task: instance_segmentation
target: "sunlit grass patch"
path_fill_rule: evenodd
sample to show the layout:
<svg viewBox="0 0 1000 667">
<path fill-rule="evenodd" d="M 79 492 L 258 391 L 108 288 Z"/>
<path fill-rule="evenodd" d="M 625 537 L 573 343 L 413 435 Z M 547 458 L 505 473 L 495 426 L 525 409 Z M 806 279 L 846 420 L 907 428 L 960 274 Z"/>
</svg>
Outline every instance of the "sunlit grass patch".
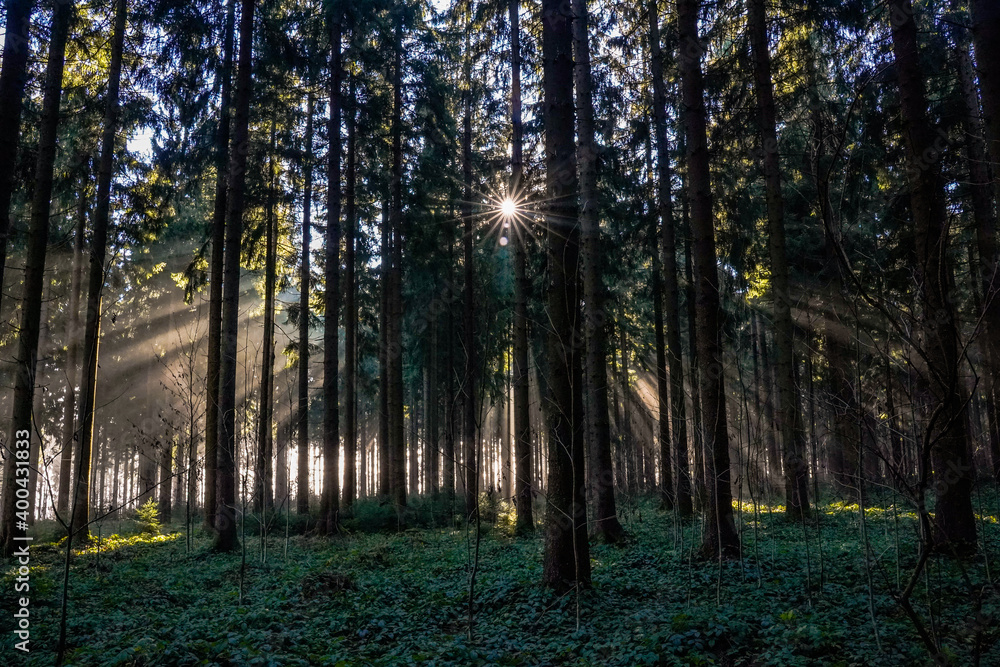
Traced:
<svg viewBox="0 0 1000 667">
<path fill-rule="evenodd" d="M 869 518 L 883 518 L 888 519 L 895 518 L 903 518 L 917 520 L 919 516 L 910 508 L 904 509 L 900 508 L 895 505 L 891 505 L 884 507 L 874 505 L 865 507 L 865 516 Z M 825 514 L 832 516 L 848 513 L 853 514 L 858 514 L 860 509 L 858 502 L 850 503 L 843 501 L 835 501 L 828 504 Z"/>
<path fill-rule="evenodd" d="M 132 546 L 154 544 L 174 541 L 182 537 L 181 533 L 172 533 L 174 534 L 161 535 L 141 534 L 129 536 L 123 536 L 115 534 L 102 539 L 94 538 L 90 545 L 79 551 L 80 554 L 88 555 L 113 551 Z"/>
<path fill-rule="evenodd" d="M 785 513 L 786 507 L 784 504 L 768 504 L 759 502 L 755 504 L 750 501 L 742 501 L 734 500 L 733 505 L 734 509 L 746 514 L 752 514 L 756 511 L 762 513 Z"/>
<path fill-rule="evenodd" d="M 23 576 L 23 574 L 20 570 L 21 567 L 16 558 L 12 560 L 12 566 L 7 570 L 3 572 L 3 578 L 11 580 L 18 576 Z M 32 563 L 28 565 L 28 576 L 32 577 L 35 575 L 46 572 L 50 570 L 50 565 L 45 563 L 40 564 Z"/>
</svg>

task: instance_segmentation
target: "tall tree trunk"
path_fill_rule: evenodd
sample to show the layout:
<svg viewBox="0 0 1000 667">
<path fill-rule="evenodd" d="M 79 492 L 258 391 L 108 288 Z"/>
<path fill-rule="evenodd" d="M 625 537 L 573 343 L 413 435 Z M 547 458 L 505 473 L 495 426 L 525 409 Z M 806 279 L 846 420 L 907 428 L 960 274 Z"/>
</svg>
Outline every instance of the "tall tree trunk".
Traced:
<svg viewBox="0 0 1000 667">
<path fill-rule="evenodd" d="M 257 440 L 258 450 L 255 465 L 255 506 L 258 512 L 273 509 L 272 463 L 273 453 L 273 424 L 274 330 L 276 259 L 276 228 L 275 203 L 276 173 L 275 159 L 276 141 L 275 126 L 272 120 L 269 147 L 269 183 L 265 200 L 265 223 L 267 228 L 265 235 L 265 265 L 264 330 L 262 346 L 262 360 Z"/>
<path fill-rule="evenodd" d="M 620 366 L 620 378 L 619 382 L 622 394 L 622 446 L 626 460 L 627 482 L 627 493 L 634 500 L 638 490 L 638 474 L 634 439 L 632 430 L 631 391 L 628 358 L 628 343 L 624 323 L 624 311 L 619 315 L 619 349 L 621 361 Z"/>
<path fill-rule="evenodd" d="M 418 425 L 419 418 L 418 409 L 419 404 L 416 385 L 413 384 L 410 391 L 411 407 L 409 421 L 408 456 L 408 492 L 415 495 L 419 494 L 419 456 Z"/>
<path fill-rule="evenodd" d="M 1000 66 L 995 57 L 1000 46 L 1000 5 L 990 0 L 971 0 L 972 24 L 972 34 L 976 57 L 976 64 L 979 81 L 987 148 L 987 152 L 993 165 L 1000 165 Z M 996 192 L 996 199 L 1000 202 L 1000 179 L 995 172 L 993 182 Z"/>
<path fill-rule="evenodd" d="M 33 526 L 35 521 L 38 485 L 38 477 L 41 466 L 41 448 L 45 440 L 45 419 L 38 419 L 43 413 L 43 391 L 36 391 L 34 395 L 33 403 L 34 429 L 39 441 L 31 443 L 29 455 L 30 465 L 28 475 L 28 513 L 27 522 L 29 526 Z M 38 345 L 39 355 L 44 360 L 49 350 L 50 327 L 48 314 L 51 301 L 51 283 L 43 290 L 43 301 L 40 316 L 39 340 Z M 38 380 L 47 378 L 51 364 L 43 362 L 36 368 L 36 386 L 45 386 Z"/>
<path fill-rule="evenodd" d="M 210 273 L 210 289 L 207 343 L 208 347 L 206 376 L 207 386 L 206 400 L 204 526 L 207 530 L 214 531 L 217 504 L 216 497 L 216 475 L 218 460 L 219 408 L 219 390 L 221 354 L 222 303 L 224 263 L 225 227 L 228 202 L 232 72 L 233 63 L 235 11 L 236 0 L 228 0 L 223 39 L 223 65 L 219 75 L 222 83 L 216 144 L 216 190 L 212 223 L 212 247 Z"/>
<path fill-rule="evenodd" d="M 187 510 L 192 518 L 192 528 L 193 526 L 193 515 L 197 508 L 197 488 L 198 484 L 197 465 L 197 431 L 194 393 L 195 393 L 194 379 L 195 375 L 195 346 L 192 346 L 189 361 L 189 405 L 191 409 L 189 413 L 188 439 L 188 454 L 187 469 L 185 473 Z M 117 469 L 117 457 L 115 463 Z"/>
<path fill-rule="evenodd" d="M 342 33 L 341 18 L 334 8 L 330 28 L 331 49 L 329 95 L 330 96 L 327 207 L 325 275 L 324 344 L 324 376 L 323 383 L 324 405 L 323 438 L 324 468 L 320 520 L 321 529 L 328 535 L 337 531 L 339 518 L 339 458 L 340 452 L 339 411 L 339 333 L 340 295 L 341 191 L 341 95 L 342 61 L 341 50 Z"/>
<path fill-rule="evenodd" d="M 682 209 L 683 227 L 685 231 L 684 249 L 685 293 L 685 303 L 688 333 L 689 383 L 691 389 L 692 433 L 693 437 L 695 478 L 694 483 L 696 504 L 701 510 L 707 506 L 708 494 L 706 476 L 705 454 L 702 439 L 703 427 L 700 398 L 700 384 L 698 374 L 697 340 L 696 327 L 697 318 L 695 305 L 692 254 L 689 214 L 689 201 L 687 195 L 687 179 L 685 171 L 682 175 Z M 686 149 L 682 144 L 680 152 L 682 156 L 686 155 Z"/>
<path fill-rule="evenodd" d="M 447 315 L 447 365 L 445 370 L 446 378 L 446 397 L 443 462 L 443 488 L 449 503 L 449 509 L 456 494 L 455 407 L 457 399 L 455 388 L 455 373 L 454 308 L 449 304 Z M 448 243 L 449 284 L 454 284 L 454 240 L 452 236 Z"/>
<path fill-rule="evenodd" d="M 30 52 L 30 19 L 34 4 L 33 0 L 7 0 L 5 4 L 6 12 L 5 35 L 0 75 L 0 152 L 5 157 L 0 163 L 0 287 L 3 283 L 10 225 L 10 205 L 15 185 L 15 171 L 20 140 L 20 123 L 23 104 L 23 98 L 27 77 L 27 63 Z M 0 306 L 2 306 L 2 290 L 0 290 Z"/>
<path fill-rule="evenodd" d="M 436 496 L 439 491 L 439 435 L 440 431 L 439 426 L 439 391 L 438 384 L 440 376 L 438 365 L 439 355 L 439 326 L 437 312 L 431 320 L 431 334 L 430 338 L 429 365 L 425 373 L 425 455 L 428 459 L 426 470 L 427 477 L 426 492 L 432 496 Z"/>
<path fill-rule="evenodd" d="M 971 154 L 975 148 L 971 144 L 977 144 L 984 157 L 988 157 L 993 166 L 994 176 L 993 180 L 995 201 L 1000 203 L 1000 180 L 997 176 L 1000 169 L 1000 66 L 996 61 L 997 49 L 1000 49 L 1000 6 L 988 0 L 972 0 L 972 34 L 976 55 L 986 142 L 986 150 L 970 135 L 970 166 L 974 163 L 983 166 L 983 162 Z M 980 270 L 984 287 L 983 299 L 986 306 L 985 319 L 986 327 L 981 344 L 985 348 L 988 370 L 986 387 L 987 411 L 991 416 L 990 443 L 994 478 L 1000 483 L 1000 428 L 997 405 L 1000 400 L 1000 297 L 1000 260 L 995 236 L 996 216 L 986 215 L 977 224 L 977 238 L 980 256 Z M 978 110 L 978 105 L 974 105 L 975 89 L 970 89 L 972 75 L 967 51 L 964 47 L 961 54 L 963 71 L 962 80 L 967 105 Z M 970 174 L 978 191 L 983 175 Z"/>
<path fill-rule="evenodd" d="M 64 409 L 61 436 L 62 451 L 60 457 L 60 464 L 57 511 L 62 520 L 68 520 L 70 506 L 69 502 L 72 479 L 72 456 L 75 439 L 76 409 L 80 338 L 80 301 L 82 288 L 83 266 L 83 255 L 88 207 L 87 189 L 86 184 L 87 178 L 85 170 L 81 177 L 77 213 L 77 223 L 74 239 L 74 253 L 70 288 L 69 321 L 67 328 L 67 357 L 66 366 L 67 384 L 64 399 Z M 89 161 L 84 158 L 83 163 L 84 169 Z"/>
<path fill-rule="evenodd" d="M 558 590 L 590 586 L 590 570 L 585 485 L 582 371 L 578 341 L 582 332 L 578 291 L 580 229 L 577 204 L 577 159 L 574 134 L 572 9 L 557 0 L 543 0 L 543 99 L 545 139 L 546 193 L 546 218 L 549 274 L 547 352 L 549 394 L 548 420 L 550 433 L 548 471 L 545 550 L 543 574 L 545 584 Z"/>
<path fill-rule="evenodd" d="M 311 282 L 310 261 L 312 197 L 313 185 L 313 125 L 314 99 L 311 91 L 307 97 L 306 128 L 306 144 L 303 168 L 304 174 L 303 217 L 301 234 L 302 240 L 300 271 L 300 292 L 298 334 L 298 376 L 296 420 L 297 444 L 297 479 L 296 512 L 301 515 L 308 515 L 310 498 L 309 476 L 309 327 Z"/>
<path fill-rule="evenodd" d="M 367 417 L 360 421 L 358 445 L 358 457 L 360 460 L 360 464 L 358 468 L 358 473 L 357 498 L 363 498 L 368 497 L 369 493 L 368 481 L 370 477 L 368 462 L 368 449 L 369 445 L 368 434 L 368 421 Z"/>
<path fill-rule="evenodd" d="M 824 152 L 826 138 L 825 127 L 818 97 L 811 99 L 814 154 L 807 165 L 816 186 L 817 212 L 823 224 L 826 254 L 822 275 L 826 302 L 823 314 L 822 337 L 829 373 L 827 379 L 832 426 L 827 448 L 828 465 L 839 492 L 849 499 L 859 499 L 864 483 L 856 474 L 860 439 L 860 429 L 856 417 L 858 413 L 853 381 L 854 375 L 847 347 L 851 332 L 839 319 L 849 310 L 845 298 L 845 269 L 838 260 L 839 227 L 835 221 L 831 204 L 829 179 L 830 167 Z M 819 85 L 811 51 L 807 52 L 806 66 L 810 87 L 815 91 Z"/>
<path fill-rule="evenodd" d="M 345 347 L 345 418 L 343 507 L 345 512 L 351 512 L 357 494 L 358 467 L 356 462 L 358 441 L 357 424 L 357 330 L 358 309 L 356 299 L 357 289 L 355 269 L 356 257 L 355 241 L 357 224 L 356 213 L 356 177 L 357 173 L 355 85 L 353 77 L 350 84 L 348 130 L 347 168 L 346 179 L 344 309 Z"/>
<path fill-rule="evenodd" d="M 252 61 L 254 0 L 241 0 L 240 33 L 237 77 L 234 101 L 234 117 L 233 148 L 229 170 L 229 191 L 226 227 L 222 322 L 222 348 L 220 369 L 218 467 L 216 473 L 217 498 L 216 535 L 213 548 L 218 551 L 232 551 L 238 547 L 236 515 L 236 492 L 237 470 L 235 455 L 236 445 L 236 386 L 238 327 L 240 284 L 240 263 L 245 195 L 247 154 L 249 149 L 249 116 L 252 91 Z"/>
<path fill-rule="evenodd" d="M 584 316 L 584 331 L 586 375 L 588 388 L 585 412 L 591 450 L 591 465 L 594 471 L 595 522 L 594 533 L 608 543 L 619 543 L 624 537 L 624 531 L 617 517 L 614 488 L 609 417 L 607 367 L 605 336 L 605 304 L 601 260 L 602 254 L 597 191 L 597 148 L 594 139 L 592 84 L 587 0 L 573 0 L 574 23 L 576 104 L 577 108 L 578 164 L 582 205 L 580 209 L 583 260 Z"/>
<path fill-rule="evenodd" d="M 287 456 L 290 434 L 290 420 L 281 419 L 277 427 L 277 437 L 275 447 L 276 460 L 275 467 L 275 500 L 279 513 L 283 511 L 289 495 L 289 474 Z"/>
<path fill-rule="evenodd" d="M 776 343 L 776 381 L 778 397 L 775 417 L 782 444 L 786 510 L 788 516 L 801 519 L 809 515 L 808 490 L 808 467 L 804 458 L 805 450 L 804 434 L 794 386 L 794 343 L 784 222 L 784 203 L 782 194 L 775 107 L 764 0 L 749 0 L 749 31 L 753 55 L 758 111 L 758 128 L 763 156 L 768 220 L 768 235 L 771 270 L 772 303 Z"/>
<path fill-rule="evenodd" d="M 673 476 L 671 467 L 670 446 L 669 392 L 667 375 L 663 309 L 663 274 L 658 244 L 657 217 L 650 203 L 648 214 L 648 225 L 647 237 L 651 259 L 650 278 L 653 308 L 654 353 L 656 388 L 656 441 L 660 451 L 661 481 L 659 492 L 661 509 L 670 510 L 674 508 Z M 653 170 L 652 147 L 653 129 L 649 127 L 645 144 L 647 174 L 651 175 Z M 640 477 L 646 478 L 641 474 L 651 475 L 654 471 L 645 468 L 645 445 L 640 448 L 641 457 L 639 461 Z"/>
<path fill-rule="evenodd" d="M 470 27 L 471 16 L 467 15 L 465 40 L 463 101 L 462 160 L 463 183 L 462 216 L 464 223 L 463 250 L 464 286 L 463 333 L 462 343 L 466 358 L 463 386 L 463 439 L 465 472 L 466 516 L 469 521 L 473 521 L 478 507 L 478 494 L 479 462 L 477 458 L 477 360 L 475 330 L 475 276 L 474 255 L 475 234 L 473 221 L 472 130 L 472 113 Z"/>
<path fill-rule="evenodd" d="M 172 499 L 171 494 L 171 484 L 173 461 L 173 447 L 170 441 L 164 443 L 159 459 L 159 477 L 158 502 L 157 507 L 159 520 L 163 523 L 169 524 L 171 520 Z M 98 514 L 100 511 L 100 507 L 96 507 Z"/>
<path fill-rule="evenodd" d="M 25 270 L 23 306 L 19 332 L 12 419 L 14 446 L 17 453 L 6 457 L 3 474 L 2 521 L 0 525 L 0 555 L 9 555 L 14 548 L 15 538 L 24 534 L 20 514 L 15 527 L 15 477 L 27 477 L 29 465 L 16 466 L 15 460 L 28 463 L 19 457 L 21 440 L 27 443 L 27 453 L 33 438 L 32 413 L 44 277 L 44 269 L 48 238 L 53 177 L 66 42 L 73 6 L 71 2 L 56 2 L 54 10 L 47 64 L 34 186 Z M 15 467 L 25 472 L 15 475 Z"/>
<path fill-rule="evenodd" d="M 679 65 L 682 87 L 689 181 L 689 199 L 693 246 L 692 250 L 695 287 L 701 402 L 705 427 L 704 436 L 706 452 L 709 457 L 709 503 L 701 551 L 705 557 L 731 557 L 739 554 L 739 541 L 733 517 L 728 429 L 727 425 L 720 320 L 721 310 L 707 139 L 707 124 L 701 58 L 703 50 L 698 34 L 699 0 L 678 0 L 678 21 L 680 40 Z"/>
<path fill-rule="evenodd" d="M 924 459 L 929 455 L 934 470 L 936 495 L 935 540 L 938 546 L 950 553 L 974 553 L 977 546 L 976 529 L 971 500 L 973 468 L 967 436 L 961 385 L 954 306 L 948 296 L 952 273 L 947 250 L 949 228 L 939 162 L 940 152 L 935 150 L 933 128 L 927 113 L 927 103 L 920 65 L 915 20 L 910 0 L 890 0 L 893 50 L 899 87 L 903 131 L 907 152 L 911 207 L 914 223 L 923 353 L 926 364 L 923 381 L 928 384 L 935 404 L 926 428 Z"/>
<path fill-rule="evenodd" d="M 523 535 L 533 532 L 531 439 L 529 405 L 528 331 L 527 306 L 527 294 L 529 287 L 526 275 L 526 252 L 529 232 L 526 227 L 513 227 L 514 257 L 514 296 L 513 367 L 514 475 L 514 495 L 516 511 L 516 534 Z M 521 70 L 519 0 L 508 0 L 508 6 L 511 34 L 511 101 L 512 127 L 510 197 L 516 202 L 520 202 L 524 192 L 522 147 L 523 139 L 521 96 Z"/>
<path fill-rule="evenodd" d="M 394 503 L 400 518 L 407 503 L 405 435 L 404 418 L 402 324 L 403 315 L 402 286 L 403 203 L 402 199 L 403 157 L 402 139 L 403 73 L 403 15 L 397 11 L 395 21 L 393 85 L 391 211 L 392 255 L 390 274 L 390 312 L 388 349 L 390 364 L 388 407 L 389 413 L 389 438 L 392 454 L 391 482 Z"/>
<path fill-rule="evenodd" d="M 379 474 L 378 479 L 378 496 L 388 496 L 391 492 L 391 477 L 390 473 L 392 454 L 389 444 L 389 369 L 390 365 L 389 346 L 389 324 L 390 282 L 392 258 L 390 216 L 388 201 L 383 201 L 382 208 L 380 256 L 380 302 L 379 325 L 379 406 L 378 451 Z"/>
<path fill-rule="evenodd" d="M 119 92 L 126 24 L 126 0 L 118 0 L 115 10 L 115 19 L 100 161 L 99 165 L 88 281 L 87 315 L 85 324 L 78 440 L 76 451 L 77 470 L 74 482 L 74 500 L 71 512 L 71 532 L 84 542 L 89 541 L 90 485 L 97 387 L 102 293 L 105 280 L 108 232 L 110 213 L 110 197 L 114 166 L 114 156 L 119 114 Z"/>
<path fill-rule="evenodd" d="M 664 87 L 663 61 L 659 30 L 659 19 L 654 1 L 649 3 L 649 33 L 653 90 L 653 112 L 658 164 L 658 179 L 657 183 L 659 215 L 661 220 L 661 250 L 663 311 L 666 339 L 666 360 L 669 365 L 670 415 L 672 426 L 677 484 L 675 490 L 677 511 L 683 518 L 693 514 L 690 481 L 683 365 L 680 326 L 679 283 L 676 236 L 671 193 L 670 153 L 667 139 L 666 98 Z M 669 471 L 670 467 L 661 464 L 663 471 Z"/>
<path fill-rule="evenodd" d="M 766 331 L 761 315 L 755 311 L 751 314 L 755 356 L 759 350 L 760 370 L 754 369 L 758 384 L 756 401 L 761 423 L 761 438 L 763 443 L 767 468 L 766 481 L 769 494 L 774 487 L 776 475 L 782 474 L 781 460 L 778 451 L 774 412 L 774 370 L 771 360 L 771 354 Z"/>
</svg>

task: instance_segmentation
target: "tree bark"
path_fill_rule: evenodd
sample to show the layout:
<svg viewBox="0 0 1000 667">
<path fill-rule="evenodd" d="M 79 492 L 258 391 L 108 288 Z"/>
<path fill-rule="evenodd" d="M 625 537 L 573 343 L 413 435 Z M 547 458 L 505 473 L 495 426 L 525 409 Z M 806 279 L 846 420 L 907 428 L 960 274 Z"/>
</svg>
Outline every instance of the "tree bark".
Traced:
<svg viewBox="0 0 1000 667">
<path fill-rule="evenodd" d="M 787 516 L 802 519 L 809 515 L 808 488 L 808 467 L 805 460 L 805 444 L 800 411 L 797 404 L 794 381 L 794 340 L 784 222 L 784 202 L 782 194 L 774 96 L 764 0 L 749 0 L 749 29 L 754 65 L 758 111 L 758 129 L 763 157 L 768 221 L 768 236 L 771 271 L 772 304 L 776 343 L 776 380 L 778 399 L 775 418 L 782 445 L 786 511 Z"/>
<path fill-rule="evenodd" d="M 435 315 L 430 324 L 431 332 L 429 350 L 429 360 L 424 369 L 424 455 L 425 493 L 431 496 L 438 494 L 437 469 L 436 465 L 438 454 L 438 427 L 437 423 L 438 405 L 437 383 L 438 379 L 437 364 L 437 319 Z"/>
<path fill-rule="evenodd" d="M 987 411 L 991 416 L 990 439 L 994 479 L 1000 482 L 1000 428 L 997 405 L 1000 400 L 1000 336 L 1000 282 L 998 250 L 995 237 L 996 217 L 987 215 L 983 219 L 983 223 L 977 223 L 977 239 L 979 248 L 986 327 L 983 338 L 989 372 L 986 385 Z M 1000 180 L 997 173 L 1000 168 L 1000 67 L 995 60 L 1000 44 L 1000 6 L 988 0 L 972 0 L 972 34 L 976 56 L 986 142 L 983 157 L 988 157 L 994 172 L 993 184 L 995 201 L 1000 203 Z M 967 105 L 971 106 L 975 95 L 967 50 L 962 51 L 963 84 Z M 982 175 L 971 174 L 978 190 Z M 969 153 L 970 163 L 985 164 Z M 983 145 L 970 136 L 970 144 Z"/>
<path fill-rule="evenodd" d="M 534 529 L 532 506 L 532 455 L 529 404 L 528 326 L 527 311 L 527 294 L 529 287 L 526 274 L 526 253 L 529 233 L 527 227 L 514 227 L 512 221 L 514 252 L 514 317 L 512 369 L 514 461 L 514 496 L 516 512 L 515 532 L 519 535 L 530 534 Z M 521 69 L 519 0 L 508 0 L 508 7 L 511 30 L 511 101 L 512 127 L 510 197 L 517 203 L 523 198 L 523 137 L 521 91 Z"/>
<path fill-rule="evenodd" d="M 342 59 L 341 50 L 342 32 L 341 17 L 334 8 L 330 28 L 331 49 L 329 94 L 330 102 L 328 129 L 329 145 L 328 158 L 327 217 L 325 250 L 324 367 L 323 392 L 324 396 L 323 447 L 324 456 L 323 493 L 321 501 L 320 526 L 327 535 L 338 531 L 339 513 L 339 463 L 340 447 L 339 416 L 339 329 L 340 295 L 341 189 L 341 99 Z"/>
<path fill-rule="evenodd" d="M 216 144 L 216 163 L 217 175 L 212 227 L 212 248 L 210 270 L 210 287 L 207 343 L 208 347 L 206 376 L 207 388 L 206 400 L 204 526 L 208 531 L 214 531 L 216 508 L 216 474 L 218 461 L 219 405 L 219 387 L 221 352 L 222 304 L 226 213 L 228 205 L 229 163 L 231 118 L 231 97 L 234 39 L 235 10 L 236 0 L 229 0 L 224 28 L 223 43 L 223 66 L 219 74 L 222 83 Z"/>
<path fill-rule="evenodd" d="M 159 520 L 165 524 L 169 524 L 171 520 L 172 501 L 171 484 L 173 461 L 172 442 L 165 442 L 162 451 L 160 452 L 159 471 L 159 488 L 157 508 Z M 101 511 L 99 506 L 96 508 L 98 513 Z"/>
<path fill-rule="evenodd" d="M 447 315 L 447 339 L 446 396 L 443 463 L 443 489 L 451 507 L 456 494 L 455 407 L 457 400 L 454 381 L 456 370 L 455 366 L 454 315 L 454 308 L 449 304 Z M 449 274 L 449 282 L 454 284 L 454 241 L 451 237 L 448 242 Z"/>
<path fill-rule="evenodd" d="M 80 302 L 82 289 L 84 245 L 88 205 L 85 171 L 81 177 L 77 213 L 77 224 L 75 232 L 73 262 L 70 288 L 69 321 L 67 328 L 67 357 L 66 366 L 67 384 L 64 399 L 64 410 L 61 437 L 62 445 L 57 502 L 57 511 L 63 521 L 68 518 L 70 506 L 69 502 L 72 479 L 72 456 L 75 439 L 77 384 L 79 378 L 80 322 Z M 85 159 L 82 164 L 86 167 L 89 161 Z"/>
<path fill-rule="evenodd" d="M 254 0 L 241 0 L 240 33 L 237 77 L 234 101 L 234 121 L 233 146 L 229 170 L 229 191 L 226 230 L 222 309 L 222 349 L 220 363 L 219 415 L 220 421 L 218 446 L 216 535 L 214 545 L 215 551 L 231 551 L 238 548 L 236 513 L 236 492 L 237 470 L 235 455 L 236 445 L 236 385 L 239 302 L 240 290 L 240 263 L 245 197 L 247 155 L 249 150 L 249 116 L 252 91 L 252 61 Z"/>
<path fill-rule="evenodd" d="M 55 3 L 47 63 L 37 157 L 25 269 L 23 306 L 19 333 L 12 415 L 13 439 L 29 441 L 34 440 L 32 412 L 44 278 L 45 259 L 48 241 L 53 178 L 66 43 L 73 6 L 71 2 Z M 3 519 L 0 523 L 0 555 L 7 556 L 14 550 L 14 538 L 23 535 L 24 530 L 15 525 L 15 477 L 27 477 L 28 466 L 15 466 L 15 454 L 5 458 L 2 506 Z M 15 474 L 15 467 L 26 472 Z"/>
<path fill-rule="evenodd" d="M 87 316 L 85 323 L 78 440 L 76 449 L 77 471 L 74 481 L 74 497 L 71 527 L 73 534 L 83 542 L 89 541 L 90 483 L 97 389 L 102 295 L 105 279 L 108 232 L 110 213 L 110 195 L 114 164 L 114 156 L 119 114 L 119 94 L 126 23 L 126 0 L 118 0 L 115 11 L 115 19 L 108 87 L 98 177 L 88 280 Z"/>
<path fill-rule="evenodd" d="M 677 510 L 682 518 L 693 514 L 687 435 L 687 425 L 684 389 L 684 376 L 680 330 L 679 275 L 677 260 L 676 234 L 671 193 L 670 153 L 667 139 L 666 98 L 664 86 L 663 59 L 660 41 L 659 22 L 655 1 L 648 4 L 650 53 L 653 90 L 653 114 L 658 166 L 657 190 L 659 215 L 661 220 L 661 250 L 663 313 L 666 341 L 665 355 L 669 370 L 670 416 L 676 479 L 675 497 Z M 661 464 L 661 469 L 668 473 L 672 468 Z"/>
<path fill-rule="evenodd" d="M 591 465 L 594 470 L 595 534 L 607 543 L 619 543 L 624 537 L 624 531 L 617 517 L 612 466 L 605 331 L 605 300 L 601 261 L 602 254 L 597 191 L 597 149 L 594 137 L 592 87 L 587 0 L 573 0 L 574 25 L 576 103 L 577 108 L 578 165 L 582 203 L 580 214 L 583 253 L 584 325 L 585 360 L 588 391 L 585 411 L 591 449 Z"/>
<path fill-rule="evenodd" d="M 977 546 L 976 528 L 971 499 L 974 470 L 967 437 L 959 365 L 955 311 L 948 294 L 952 271 L 947 251 L 949 228 L 939 161 L 941 152 L 936 149 L 933 128 L 927 113 L 927 103 L 918 50 L 916 22 L 910 0 L 891 0 L 890 8 L 893 51 L 899 88 L 902 123 L 908 160 L 907 171 L 915 236 L 923 355 L 926 365 L 922 379 L 928 386 L 934 402 L 932 414 L 926 425 L 922 457 L 929 457 L 933 467 L 937 500 L 934 520 L 936 545 L 947 552 L 957 554 L 975 553 Z"/>
<path fill-rule="evenodd" d="M 306 144 L 303 168 L 304 172 L 303 216 L 301 233 L 302 241 L 299 284 L 300 290 L 298 332 L 298 376 L 296 422 L 297 444 L 297 481 L 296 510 L 298 515 L 308 515 L 310 502 L 309 467 L 309 329 L 311 278 L 310 266 L 311 250 L 311 226 L 313 179 L 313 125 L 314 99 L 311 91 L 307 98 L 306 127 Z"/>
<path fill-rule="evenodd" d="M 720 321 L 721 317 L 707 134 L 707 124 L 701 58 L 703 50 L 697 31 L 700 0 L 678 0 L 678 22 L 680 37 L 679 66 L 682 86 L 683 114 L 686 137 L 690 214 L 693 239 L 692 253 L 695 287 L 701 402 L 705 427 L 704 440 L 709 462 L 709 500 L 701 551 L 704 556 L 713 558 L 734 557 L 739 554 L 739 541 L 733 517 L 728 429 L 727 425 Z"/>
<path fill-rule="evenodd" d="M 388 352 L 390 364 L 388 407 L 389 413 L 389 440 L 392 453 L 391 485 L 397 513 L 401 517 L 407 503 L 405 433 L 404 420 L 402 322 L 403 317 L 402 288 L 403 203 L 402 199 L 403 157 L 402 139 L 403 17 L 398 11 L 395 20 L 393 86 L 391 213 L 392 254 L 390 274 L 390 299 Z"/>
<path fill-rule="evenodd" d="M 255 468 L 256 493 L 254 502 L 256 510 L 260 512 L 273 509 L 273 430 L 274 338 L 275 291 L 276 273 L 276 229 L 275 202 L 276 174 L 275 159 L 276 141 L 275 126 L 272 120 L 269 147 L 269 183 L 265 200 L 265 223 L 267 228 L 265 235 L 265 267 L 264 330 L 262 346 L 262 366 L 261 370 L 257 441 L 258 452 Z"/>
<path fill-rule="evenodd" d="M 27 79 L 27 64 L 30 53 L 30 19 L 34 4 L 33 0 L 6 0 L 6 28 L 0 73 L 0 152 L 5 157 L 0 163 L 0 287 L 3 283 L 10 225 L 10 205 L 15 185 L 16 158 L 20 141 L 20 123 L 23 105 L 24 91 Z M 2 306 L 2 290 L 0 290 L 0 306 Z"/>
<path fill-rule="evenodd" d="M 357 223 L 356 202 L 356 177 L 357 173 L 355 88 L 353 77 L 351 81 L 349 101 L 351 105 L 347 124 L 348 130 L 347 171 L 346 175 L 344 301 L 345 355 L 345 417 L 343 510 L 350 514 L 357 494 L 358 469 L 356 460 L 358 443 L 357 409 L 357 328 L 358 310 L 356 298 L 357 288 L 355 268 L 356 258 L 355 240 Z"/>
<path fill-rule="evenodd" d="M 389 328 L 390 280 L 392 259 L 390 213 L 388 201 L 382 201 L 380 258 L 380 301 L 379 324 L 379 414 L 378 437 L 378 496 L 388 496 L 391 492 L 391 477 L 390 472 L 392 456 L 389 440 L 389 372 L 390 363 L 389 350 Z"/>
<path fill-rule="evenodd" d="M 579 342 L 582 338 L 579 296 L 579 240 L 577 159 L 574 135 L 572 9 L 557 0 L 542 0 L 543 108 L 545 135 L 547 258 L 549 270 L 547 352 L 549 449 L 545 549 L 543 572 L 544 584 L 558 590 L 588 587 L 591 581 L 586 508 L 584 446 L 583 382 Z"/>
<path fill-rule="evenodd" d="M 477 357 L 475 331 L 475 276 L 474 255 L 475 233 L 473 221 L 472 126 L 471 60 L 469 22 L 472 18 L 467 14 L 466 21 L 464 68 L 465 84 L 462 91 L 463 125 L 461 144 L 463 181 L 462 218 L 464 222 L 463 251 L 464 285 L 463 334 L 462 343 L 465 354 L 465 374 L 462 386 L 463 406 L 463 436 L 465 475 L 465 504 L 467 521 L 474 521 L 478 506 L 478 496 L 479 462 L 477 458 Z"/>
</svg>

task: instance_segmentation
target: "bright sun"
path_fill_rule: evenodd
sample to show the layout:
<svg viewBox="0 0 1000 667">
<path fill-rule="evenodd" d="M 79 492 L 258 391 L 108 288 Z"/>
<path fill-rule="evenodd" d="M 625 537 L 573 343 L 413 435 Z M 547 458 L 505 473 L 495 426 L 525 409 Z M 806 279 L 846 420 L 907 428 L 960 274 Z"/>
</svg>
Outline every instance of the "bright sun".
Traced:
<svg viewBox="0 0 1000 667">
<path fill-rule="evenodd" d="M 509 198 L 507 198 L 502 201 L 501 206 L 501 212 L 504 217 L 510 218 L 516 215 L 517 211 L 517 205 L 515 201 Z"/>
</svg>

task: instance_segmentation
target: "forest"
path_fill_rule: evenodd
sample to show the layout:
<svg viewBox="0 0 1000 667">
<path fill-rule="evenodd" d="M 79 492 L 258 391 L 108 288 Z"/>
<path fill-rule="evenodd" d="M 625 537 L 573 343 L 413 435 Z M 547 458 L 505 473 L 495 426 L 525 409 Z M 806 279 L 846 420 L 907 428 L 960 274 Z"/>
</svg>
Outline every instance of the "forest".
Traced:
<svg viewBox="0 0 1000 667">
<path fill-rule="evenodd" d="M 1000 1 L 989 0 L 4 0 L 0 122 L 0 665 L 436 665 L 636 666 L 640 665 L 1000 665 Z"/>
</svg>

